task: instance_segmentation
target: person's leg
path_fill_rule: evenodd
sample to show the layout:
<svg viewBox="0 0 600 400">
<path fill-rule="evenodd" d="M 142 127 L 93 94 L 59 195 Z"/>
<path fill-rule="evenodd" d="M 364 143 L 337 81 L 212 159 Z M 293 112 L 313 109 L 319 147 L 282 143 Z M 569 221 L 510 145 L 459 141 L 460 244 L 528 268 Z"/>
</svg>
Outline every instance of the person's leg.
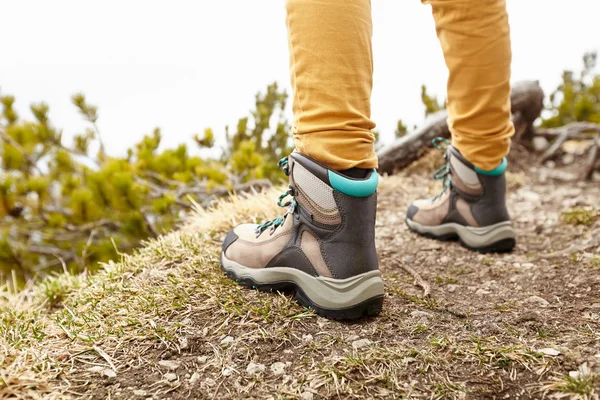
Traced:
<svg viewBox="0 0 600 400">
<path fill-rule="evenodd" d="M 371 7 L 370 0 L 286 0 L 288 36 L 290 55 L 290 72 L 293 91 L 294 135 L 295 144 L 298 151 L 315 159 L 334 170 L 345 170 L 353 167 L 366 168 L 377 168 L 377 158 L 373 148 L 374 136 L 371 130 L 376 126 L 370 119 L 370 99 L 372 87 L 373 62 L 371 40 L 372 32 Z"/>
<path fill-rule="evenodd" d="M 279 163 L 290 179 L 287 202 L 280 197 L 279 204 L 289 208 L 284 216 L 262 224 L 242 224 L 229 232 L 222 245 L 221 264 L 227 275 L 244 285 L 268 290 L 290 287 L 296 291 L 296 299 L 303 305 L 312 307 L 322 316 L 338 319 L 350 319 L 379 313 L 382 307 L 383 287 L 375 248 L 374 235 L 378 176 L 375 170 L 377 160 L 373 147 L 374 137 L 371 131 L 375 124 L 370 120 L 370 99 L 372 82 L 371 23 L 370 0 L 286 0 L 289 39 L 291 77 L 294 96 L 294 137 L 297 150 Z"/>
<path fill-rule="evenodd" d="M 442 194 L 431 200 L 420 200 L 412 204 L 407 214 L 407 223 L 411 229 L 425 235 L 440 239 L 459 238 L 466 247 L 482 251 L 504 251 L 512 249 L 515 243 L 515 235 L 510 223 L 505 203 L 505 158 L 510 148 L 510 139 L 514 132 L 510 111 L 510 75 L 511 53 L 509 27 L 505 0 L 422 0 L 431 5 L 438 35 L 449 71 L 448 88 L 448 122 L 452 135 L 452 144 L 447 152 L 448 168 L 441 171 L 442 177 L 448 174 L 447 187 Z"/>
</svg>

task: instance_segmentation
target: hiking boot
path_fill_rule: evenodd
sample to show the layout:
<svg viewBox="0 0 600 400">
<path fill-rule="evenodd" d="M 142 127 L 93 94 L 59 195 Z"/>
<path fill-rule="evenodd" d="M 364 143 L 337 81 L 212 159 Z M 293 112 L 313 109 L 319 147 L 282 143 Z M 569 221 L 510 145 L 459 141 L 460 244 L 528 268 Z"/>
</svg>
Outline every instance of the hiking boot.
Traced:
<svg viewBox="0 0 600 400">
<path fill-rule="evenodd" d="M 374 232 L 377 201 L 376 196 L 378 177 L 376 171 L 355 168 L 344 173 L 333 171 L 304 155 L 295 152 L 280 161 L 279 165 L 290 178 L 289 190 L 279 198 L 278 204 L 288 210 L 283 216 L 259 225 L 253 224 L 241 224 L 228 233 L 222 245 L 221 265 L 226 274 L 243 286 L 272 291 L 290 289 L 295 291 L 295 298 L 299 304 L 314 309 L 321 316 L 334 319 L 354 319 L 364 316 L 376 315 L 381 311 L 384 291 L 374 240 Z"/>
<path fill-rule="evenodd" d="M 447 163 L 434 174 L 434 178 L 444 180 L 444 188 L 441 194 L 433 198 L 415 201 L 407 210 L 406 223 L 410 229 L 424 236 L 440 240 L 458 240 L 466 248 L 484 253 L 511 251 L 515 245 L 515 233 L 511 224 L 505 201 L 506 188 L 505 173 L 507 162 L 504 158 L 501 165 L 491 171 L 480 170 L 464 158 L 458 150 L 448 144 L 445 155 Z M 439 149 L 439 139 L 433 143 Z"/>
</svg>

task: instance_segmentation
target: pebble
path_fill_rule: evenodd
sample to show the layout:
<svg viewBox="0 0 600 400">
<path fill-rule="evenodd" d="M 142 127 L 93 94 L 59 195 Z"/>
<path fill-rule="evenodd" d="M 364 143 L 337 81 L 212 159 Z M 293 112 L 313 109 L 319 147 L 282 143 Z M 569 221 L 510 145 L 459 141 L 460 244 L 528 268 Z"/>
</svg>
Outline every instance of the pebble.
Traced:
<svg viewBox="0 0 600 400">
<path fill-rule="evenodd" d="M 250 362 L 246 368 L 246 372 L 251 375 L 257 375 L 261 373 L 265 370 L 265 365 L 258 363 L 256 363 Z"/>
<path fill-rule="evenodd" d="M 529 269 L 535 267 L 535 264 L 531 263 L 523 263 L 522 262 L 521 267 L 525 269 Z"/>
<path fill-rule="evenodd" d="M 481 288 L 479 289 L 475 292 L 475 294 L 480 296 L 489 294 L 492 292 L 490 291 L 485 290 Z"/>
<path fill-rule="evenodd" d="M 232 373 L 232 371 L 228 368 L 223 368 L 222 373 L 223 376 L 226 377 L 230 376 Z"/>
<path fill-rule="evenodd" d="M 368 346 L 371 345 L 372 342 L 368 339 L 360 339 L 352 342 L 352 347 L 357 350 Z"/>
<path fill-rule="evenodd" d="M 450 284 L 446 286 L 447 291 L 451 293 L 454 293 L 460 286 L 461 285 L 454 284 Z"/>
<path fill-rule="evenodd" d="M 204 355 L 202 356 L 198 356 L 197 360 L 201 363 L 206 363 L 208 359 L 208 356 Z"/>
<path fill-rule="evenodd" d="M 157 363 L 161 366 L 170 370 L 176 370 L 180 365 L 180 363 L 176 361 L 170 360 L 162 360 Z"/>
<path fill-rule="evenodd" d="M 310 334 L 306 334 L 302 336 L 302 341 L 306 342 L 310 342 L 313 341 L 313 336 Z"/>
<path fill-rule="evenodd" d="M 231 336 L 226 336 L 225 338 L 221 340 L 221 344 L 223 345 L 227 345 L 232 343 L 234 342 L 234 338 Z"/>
<path fill-rule="evenodd" d="M 198 373 L 193 373 L 190 378 L 189 381 L 192 385 L 193 384 L 199 380 L 200 376 Z"/>
<path fill-rule="evenodd" d="M 179 339 L 178 337 L 178 341 L 181 349 L 187 349 L 189 346 L 188 339 L 184 337 L 180 337 Z"/>
<path fill-rule="evenodd" d="M 536 351 L 545 355 L 552 356 L 557 356 L 561 354 L 562 353 L 558 350 L 551 348 L 543 348 Z"/>
<path fill-rule="evenodd" d="M 216 383 L 216 381 L 214 379 L 210 378 L 206 378 L 204 382 L 205 382 L 207 386 L 211 387 L 215 385 Z"/>
<path fill-rule="evenodd" d="M 270 367 L 270 369 L 273 374 L 273 375 L 278 376 L 282 375 L 286 372 L 285 371 L 286 364 L 285 364 L 281 362 L 274 362 Z"/>
<path fill-rule="evenodd" d="M 528 303 L 539 305 L 541 307 L 547 307 L 550 303 L 546 300 L 541 297 L 533 295 L 533 296 L 528 297 L 525 301 Z"/>
<path fill-rule="evenodd" d="M 133 393 L 136 396 L 143 397 L 147 396 L 147 392 L 145 390 L 137 389 L 139 390 L 134 390 Z"/>
<path fill-rule="evenodd" d="M 532 146 L 535 152 L 540 153 L 546 151 L 546 150 L 549 146 L 549 142 L 546 138 L 539 136 L 537 136 L 532 139 Z"/>
<path fill-rule="evenodd" d="M 164 375 L 164 377 L 167 381 L 171 382 L 177 380 L 177 375 L 174 373 L 168 373 Z"/>
<path fill-rule="evenodd" d="M 117 376 L 116 372 L 114 370 L 110 369 L 104 369 L 102 372 L 103 375 L 109 378 L 113 378 Z"/>
<path fill-rule="evenodd" d="M 313 400 L 313 396 L 314 397 L 312 392 L 303 392 L 300 397 L 301 400 Z"/>
</svg>

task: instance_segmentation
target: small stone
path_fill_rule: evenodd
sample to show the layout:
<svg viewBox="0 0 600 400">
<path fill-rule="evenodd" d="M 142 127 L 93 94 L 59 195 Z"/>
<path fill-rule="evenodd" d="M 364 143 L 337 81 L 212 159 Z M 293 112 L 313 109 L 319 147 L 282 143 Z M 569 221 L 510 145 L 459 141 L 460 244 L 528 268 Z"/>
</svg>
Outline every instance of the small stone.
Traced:
<svg viewBox="0 0 600 400">
<path fill-rule="evenodd" d="M 475 294 L 480 296 L 487 295 L 491 293 L 491 291 L 485 290 L 481 288 L 479 289 L 475 292 Z"/>
<path fill-rule="evenodd" d="M 88 371 L 97 373 L 101 373 L 106 369 L 102 366 L 94 366 L 89 368 L 86 370 Z"/>
<path fill-rule="evenodd" d="M 193 384 L 199 380 L 200 376 L 198 373 L 193 373 L 190 378 L 189 381 L 192 385 Z"/>
<path fill-rule="evenodd" d="M 104 369 L 102 372 L 103 375 L 109 378 L 115 378 L 117 375 L 115 371 L 111 369 Z"/>
<path fill-rule="evenodd" d="M 589 307 L 595 309 L 600 309 L 600 303 L 594 303 Z"/>
<path fill-rule="evenodd" d="M 535 267 L 535 264 L 531 263 L 522 263 L 521 266 L 523 269 L 529 269 Z"/>
<path fill-rule="evenodd" d="M 251 375 L 257 375 L 261 373 L 265 370 L 265 365 L 258 363 L 256 363 L 250 362 L 246 368 L 246 372 Z"/>
<path fill-rule="evenodd" d="M 181 349 L 187 349 L 189 346 L 188 339 L 184 337 L 180 337 L 179 339 L 178 337 L 179 344 Z"/>
<path fill-rule="evenodd" d="M 569 376 L 573 379 L 578 380 L 580 376 L 580 373 L 581 372 L 572 370 L 573 371 L 569 371 Z"/>
<path fill-rule="evenodd" d="M 575 162 L 575 157 L 574 155 L 570 153 L 567 153 L 563 155 L 562 160 L 561 160 L 564 165 L 568 165 L 573 164 L 574 160 Z"/>
<path fill-rule="evenodd" d="M 536 350 L 540 353 L 550 356 L 557 356 L 561 354 L 562 353 L 558 350 L 551 348 L 543 348 L 538 350 Z"/>
<path fill-rule="evenodd" d="M 189 317 L 181 321 L 182 324 L 185 325 L 191 325 L 192 321 Z"/>
<path fill-rule="evenodd" d="M 549 146 L 549 142 L 546 138 L 539 136 L 537 136 L 532 139 L 532 146 L 534 151 L 538 153 L 544 152 Z"/>
<path fill-rule="evenodd" d="M 136 396 L 141 397 L 145 397 L 147 396 L 147 392 L 145 390 L 137 389 L 139 390 L 134 390 L 133 393 Z"/>
<path fill-rule="evenodd" d="M 313 340 L 313 336 L 310 334 L 306 334 L 302 336 L 302 341 L 307 342 L 311 342 Z"/>
<path fill-rule="evenodd" d="M 214 379 L 210 378 L 206 378 L 204 382 L 205 382 L 207 386 L 211 387 L 215 385 L 216 383 L 216 381 Z"/>
<path fill-rule="evenodd" d="M 166 373 L 164 376 L 165 379 L 170 382 L 177 380 L 177 375 L 174 373 Z"/>
<path fill-rule="evenodd" d="M 303 392 L 300 397 L 301 400 L 313 400 L 313 394 L 314 393 L 306 391 L 308 392 Z"/>
<path fill-rule="evenodd" d="M 533 296 L 528 297 L 525 301 L 528 303 L 537 305 L 541 307 L 547 307 L 550 303 L 546 300 L 541 297 L 533 295 Z"/>
<path fill-rule="evenodd" d="M 461 286 L 454 284 L 450 284 L 446 286 L 447 291 L 451 293 L 453 293 Z"/>
<path fill-rule="evenodd" d="M 232 343 L 234 342 L 234 338 L 231 336 L 226 336 L 225 338 L 221 340 L 221 344 L 223 345 L 227 345 Z"/>
<path fill-rule="evenodd" d="M 208 356 L 204 355 L 202 356 L 198 356 L 197 359 L 200 363 L 206 363 L 208 360 Z"/>
<path fill-rule="evenodd" d="M 270 369 L 273 374 L 273 375 L 278 376 L 282 375 L 286 372 L 285 371 L 286 364 L 285 364 L 281 362 L 274 362 L 270 367 Z"/>
<path fill-rule="evenodd" d="M 422 318 L 426 319 L 431 317 L 431 314 L 423 311 L 417 310 L 410 312 L 410 316 L 413 318 Z"/>
<path fill-rule="evenodd" d="M 357 335 L 355 334 L 348 336 L 346 339 L 347 342 L 352 342 L 361 338 Z"/>
<path fill-rule="evenodd" d="M 286 349 L 282 352 L 285 354 L 293 354 L 293 350 L 289 349 Z"/>
<path fill-rule="evenodd" d="M 230 376 L 232 373 L 232 371 L 228 368 L 223 368 L 222 373 L 223 376 L 226 377 Z"/>
<path fill-rule="evenodd" d="M 171 360 L 162 360 L 157 363 L 161 366 L 170 370 L 176 370 L 178 367 L 179 369 L 180 364 L 179 362 Z"/>
<path fill-rule="evenodd" d="M 371 345 L 372 342 L 368 339 L 360 339 L 352 342 L 352 347 L 357 350 L 368 346 Z"/>
</svg>

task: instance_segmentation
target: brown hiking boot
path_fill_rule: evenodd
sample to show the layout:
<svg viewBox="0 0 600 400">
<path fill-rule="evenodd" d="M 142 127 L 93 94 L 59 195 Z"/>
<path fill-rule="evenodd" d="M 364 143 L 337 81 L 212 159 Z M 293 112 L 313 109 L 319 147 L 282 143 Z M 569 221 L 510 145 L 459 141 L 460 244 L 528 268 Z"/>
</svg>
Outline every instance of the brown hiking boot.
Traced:
<svg viewBox="0 0 600 400">
<path fill-rule="evenodd" d="M 228 233 L 222 245 L 221 266 L 228 276 L 244 286 L 271 291 L 289 289 L 294 290 L 296 299 L 301 305 L 315 309 L 318 314 L 332 319 L 353 319 L 369 315 L 376 315 L 381 311 L 384 291 L 374 241 L 374 235 L 378 176 L 375 170 L 353 169 L 343 173 L 333 171 L 302 154 L 295 152 L 278 163 L 290 177 L 289 190 L 279 198 L 278 205 L 289 208 L 283 216 L 259 225 L 253 224 L 241 224 Z M 292 199 L 283 203 L 288 194 Z"/>
<path fill-rule="evenodd" d="M 448 145 L 445 157 L 448 162 L 434 174 L 434 178 L 444 180 L 444 188 L 441 194 L 433 198 L 416 201 L 408 208 L 406 222 L 410 229 L 424 236 L 440 240 L 453 240 L 458 239 L 463 246 L 469 249 L 485 253 L 490 252 L 509 252 L 515 247 L 515 235 L 505 203 L 506 187 L 505 177 L 506 159 L 498 167 L 491 171 L 484 171 L 477 168 L 464 158 L 456 148 Z"/>
</svg>

